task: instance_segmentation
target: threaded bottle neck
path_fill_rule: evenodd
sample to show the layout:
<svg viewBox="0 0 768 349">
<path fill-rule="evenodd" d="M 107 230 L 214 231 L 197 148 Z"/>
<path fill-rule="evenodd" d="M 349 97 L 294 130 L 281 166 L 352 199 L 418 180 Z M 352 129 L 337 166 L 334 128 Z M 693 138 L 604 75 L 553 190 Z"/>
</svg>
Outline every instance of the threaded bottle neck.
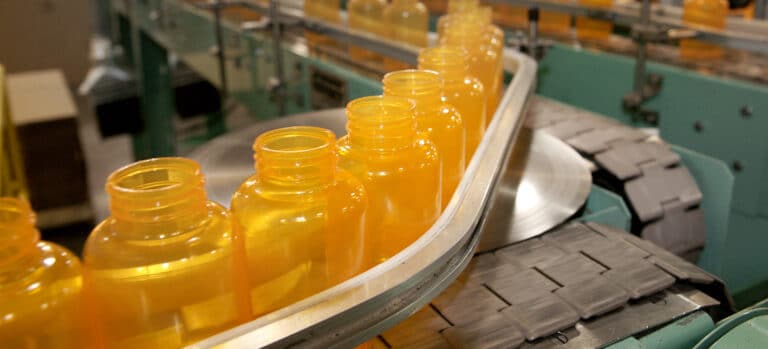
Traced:
<svg viewBox="0 0 768 349">
<path fill-rule="evenodd" d="M 442 80 L 437 72 L 425 70 L 402 70 L 389 73 L 385 75 L 382 81 L 384 94 L 386 96 L 397 96 L 407 98 L 414 102 L 417 113 L 425 107 L 432 106 L 436 106 L 441 103 L 442 91 Z"/>
<path fill-rule="evenodd" d="M 152 238 L 170 232 L 161 230 L 174 229 L 183 230 L 198 222 L 206 213 L 207 198 L 204 187 L 204 177 L 197 162 L 183 158 L 158 158 L 136 162 L 112 173 L 107 180 L 106 190 L 110 197 L 110 207 L 112 216 L 120 226 L 121 233 L 135 232 L 143 234 L 143 238 Z"/>
<path fill-rule="evenodd" d="M 0 270 L 17 262 L 23 257 L 28 256 L 36 250 L 36 245 L 40 239 L 40 235 L 38 231 L 35 227 L 35 217 L 30 207 L 25 201 L 15 198 L 0 198 Z"/>
<path fill-rule="evenodd" d="M 439 73 L 444 82 L 443 83 L 461 81 L 469 74 L 469 64 L 467 51 L 460 47 L 448 47 L 440 46 L 422 50 L 419 55 L 418 60 L 418 68 L 422 70 L 430 70 Z"/>
<path fill-rule="evenodd" d="M 277 129 L 264 133 L 257 138 L 253 146 L 255 165 L 258 177 L 263 181 L 286 186 L 306 186 L 325 185 L 333 182 L 336 170 L 336 156 L 334 152 L 336 139 L 334 134 L 329 130 L 321 128 L 300 126 Z"/>
<path fill-rule="evenodd" d="M 413 147 L 417 133 L 413 102 L 406 98 L 394 96 L 371 96 L 357 99 L 347 103 L 346 114 L 348 119 L 347 128 L 350 145 L 357 149 L 364 151 L 383 153 L 402 151 Z"/>
</svg>

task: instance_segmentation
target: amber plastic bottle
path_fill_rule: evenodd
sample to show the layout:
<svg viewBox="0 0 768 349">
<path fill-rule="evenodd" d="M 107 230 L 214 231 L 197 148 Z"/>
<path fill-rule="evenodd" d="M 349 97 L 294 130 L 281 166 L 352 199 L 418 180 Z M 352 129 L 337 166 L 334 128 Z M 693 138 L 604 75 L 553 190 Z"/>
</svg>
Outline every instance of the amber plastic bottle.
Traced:
<svg viewBox="0 0 768 349">
<path fill-rule="evenodd" d="M 493 114 L 500 100 L 502 89 L 502 63 L 499 46 L 491 42 L 493 35 L 487 26 L 480 24 L 476 21 L 460 20 L 451 20 L 445 28 L 444 32 L 440 39 L 440 43 L 445 46 L 460 47 L 466 49 L 469 55 L 469 65 L 471 75 L 479 78 L 483 85 L 487 96 L 486 108 L 488 116 Z"/>
<path fill-rule="evenodd" d="M 386 32 L 386 27 L 384 23 L 383 16 L 386 5 L 386 0 L 350 0 L 347 5 L 348 21 L 349 28 L 365 31 L 378 36 L 385 36 Z M 349 46 L 350 55 L 353 60 L 377 62 L 381 62 L 383 57 L 375 52 L 356 46 Z"/>
<path fill-rule="evenodd" d="M 564 13 L 553 11 L 541 11 L 539 18 L 539 29 L 542 33 L 560 36 L 564 36 L 569 34 L 571 30 L 571 15 Z M 568 0 L 560 0 L 560 2 L 568 3 Z"/>
<path fill-rule="evenodd" d="M 525 7 L 506 4 L 498 4 L 493 6 L 494 20 L 502 25 L 517 28 L 525 28 L 528 24 L 528 9 Z"/>
<path fill-rule="evenodd" d="M 89 302 L 93 342 L 89 348 L 179 348 L 244 322 L 250 317 L 244 254 L 241 242 L 232 231 L 230 216 L 225 208 L 207 200 L 204 188 L 204 178 L 197 163 L 184 158 L 160 158 L 136 162 L 112 173 L 107 180 L 106 189 L 110 197 L 111 216 L 98 225 L 87 239 L 84 252 L 84 291 Z"/>
<path fill-rule="evenodd" d="M 365 265 L 363 258 L 364 214 L 367 200 L 363 186 L 359 181 L 343 170 L 337 170 L 336 141 L 332 131 L 315 127 L 288 127 L 267 132 L 259 136 L 254 144 L 256 174 L 247 179 L 239 188 L 233 197 L 231 207 L 236 231 L 244 239 L 247 258 L 253 314 L 259 316 L 293 303 L 362 272 Z"/>
<path fill-rule="evenodd" d="M 425 5 L 417 0 L 394 0 L 384 9 L 384 21 L 389 39 L 405 43 L 419 47 L 426 47 L 429 21 L 429 14 Z M 410 68 L 408 64 L 389 57 L 384 57 L 384 66 L 386 70 L 391 71 Z"/>
<path fill-rule="evenodd" d="M 40 241 L 40 234 L 34 225 L 34 215 L 26 202 L 13 198 L 0 198 L 0 347 L 10 349 L 46 348 L 59 349 L 73 349 L 85 347 L 83 341 L 84 317 L 82 317 L 81 276 L 81 267 L 77 257 L 67 250 L 55 244 Z"/>
<path fill-rule="evenodd" d="M 367 259 L 371 265 L 377 264 L 393 256 L 415 241 L 430 228 L 440 215 L 441 201 L 441 183 L 439 155 L 436 148 L 429 139 L 417 132 L 413 103 L 406 98 L 391 96 L 373 96 L 353 100 L 347 105 L 346 112 L 348 119 L 347 127 L 348 135 L 340 138 L 337 145 L 340 166 L 362 181 L 368 195 L 369 203 L 366 215 L 366 235 L 365 242 Z"/>
<path fill-rule="evenodd" d="M 717 29 L 724 29 L 726 24 L 726 19 L 729 9 L 727 0 L 685 0 L 683 6 L 683 19 L 684 23 L 698 26 L 702 26 Z M 723 53 L 722 48 L 714 44 L 709 43 L 693 39 L 687 39 L 680 42 L 680 55 L 682 59 L 695 60 L 713 60 L 721 58 Z"/>
<path fill-rule="evenodd" d="M 442 80 L 436 72 L 424 70 L 402 70 L 385 74 L 383 81 L 384 96 L 398 96 L 407 98 L 414 102 L 417 125 L 417 130 L 426 134 L 436 146 L 440 156 L 442 167 L 442 207 L 446 207 L 462 177 L 466 166 L 466 131 L 461 115 L 455 107 L 445 102 L 442 98 Z"/>
<path fill-rule="evenodd" d="M 465 163 L 468 164 L 482 138 L 486 128 L 486 121 L 485 92 L 481 81 L 470 75 L 468 55 L 464 49 L 456 47 L 435 47 L 422 50 L 418 57 L 419 69 L 436 71 L 443 80 L 443 98 L 447 103 L 456 107 L 461 115 L 465 130 L 466 138 L 466 152 Z"/>
<path fill-rule="evenodd" d="M 613 26 L 612 22 L 603 20 L 598 20 L 580 16 L 576 18 L 576 31 L 578 39 L 595 40 L 608 40 L 612 34 Z M 579 0 L 579 4 L 590 7 L 607 9 L 611 7 L 613 0 Z"/>
<path fill-rule="evenodd" d="M 304 1 L 304 11 L 307 16 L 316 18 L 335 23 L 340 23 L 340 0 L 312 0 L 308 1 Z M 306 31 L 305 36 L 310 47 L 313 47 L 319 45 L 331 45 L 336 44 L 334 40 L 326 36 L 309 31 Z"/>
</svg>

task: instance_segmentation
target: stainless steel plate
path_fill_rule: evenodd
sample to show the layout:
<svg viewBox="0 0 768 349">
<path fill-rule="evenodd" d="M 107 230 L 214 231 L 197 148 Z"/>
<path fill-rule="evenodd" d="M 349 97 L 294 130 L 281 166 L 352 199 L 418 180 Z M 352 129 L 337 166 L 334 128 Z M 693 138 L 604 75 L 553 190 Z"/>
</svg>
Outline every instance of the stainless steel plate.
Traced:
<svg viewBox="0 0 768 349">
<path fill-rule="evenodd" d="M 592 180 L 588 165 L 578 153 L 560 140 L 543 132 L 530 130 L 526 128 L 521 131 L 500 184 L 495 191 L 479 248 L 481 252 L 498 248 L 539 235 L 562 223 L 576 212 L 585 202 L 590 192 Z"/>
</svg>

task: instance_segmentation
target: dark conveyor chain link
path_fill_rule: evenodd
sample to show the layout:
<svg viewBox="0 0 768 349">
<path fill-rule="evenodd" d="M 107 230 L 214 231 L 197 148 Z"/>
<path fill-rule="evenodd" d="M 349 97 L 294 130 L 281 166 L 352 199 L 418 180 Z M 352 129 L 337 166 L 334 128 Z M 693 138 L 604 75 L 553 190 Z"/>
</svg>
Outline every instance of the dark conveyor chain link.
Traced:
<svg viewBox="0 0 768 349">
<path fill-rule="evenodd" d="M 679 294 L 693 292 L 698 295 L 690 299 L 707 299 L 698 309 L 728 303 L 727 299 L 716 300 L 699 290 L 723 289 L 722 282 L 694 265 L 641 238 L 618 229 L 598 224 L 572 222 L 539 237 L 476 256 L 457 280 L 427 306 L 408 319 L 380 336 L 376 344 L 380 348 L 555 348 L 564 342 L 583 347 L 587 330 L 599 333 L 600 326 L 613 336 L 605 340 L 616 340 L 646 330 L 645 326 L 659 326 L 697 309 L 681 308 L 674 301 Z M 652 321 L 641 324 L 639 313 L 659 315 Z M 721 298 L 716 292 L 710 292 L 712 297 Z"/>
<path fill-rule="evenodd" d="M 682 163 L 680 156 L 673 152 L 668 144 L 641 131 L 599 115 L 545 98 L 535 97 L 526 120 L 527 127 L 548 133 L 566 142 L 602 170 L 595 175 L 598 179 L 601 173 L 608 174 L 606 180 L 615 183 L 632 207 L 635 221 L 633 230 L 642 237 L 676 254 L 683 255 L 700 250 L 705 242 L 704 214 L 699 206 L 702 200 L 702 194 L 695 180 Z"/>
</svg>

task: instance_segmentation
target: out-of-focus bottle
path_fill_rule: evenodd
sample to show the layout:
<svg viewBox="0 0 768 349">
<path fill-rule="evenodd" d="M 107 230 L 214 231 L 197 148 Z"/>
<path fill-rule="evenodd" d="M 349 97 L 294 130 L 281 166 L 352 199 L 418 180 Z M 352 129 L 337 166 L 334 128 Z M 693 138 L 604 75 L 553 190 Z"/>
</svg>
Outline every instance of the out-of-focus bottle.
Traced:
<svg viewBox="0 0 768 349">
<path fill-rule="evenodd" d="M 385 36 L 386 32 L 386 27 L 383 19 L 383 15 L 386 4 L 386 0 L 350 0 L 347 5 L 348 21 L 349 28 L 365 31 L 378 36 Z M 383 57 L 375 52 L 356 46 L 350 46 L 349 50 L 351 58 L 358 61 L 366 61 L 381 62 Z"/>
<path fill-rule="evenodd" d="M 494 21 L 504 26 L 519 28 L 525 28 L 528 24 L 528 9 L 525 7 L 506 4 L 497 4 L 492 6 Z"/>
<path fill-rule="evenodd" d="M 578 39 L 595 40 L 608 40 L 612 34 L 613 26 L 612 22 L 603 20 L 598 20 L 580 16 L 576 18 L 576 31 Z M 609 9 L 612 5 L 613 0 L 579 0 L 580 5 L 597 8 Z"/>
<path fill-rule="evenodd" d="M 426 47 L 429 22 L 429 14 L 425 5 L 417 0 L 393 0 L 384 11 L 384 20 L 387 32 L 389 38 L 396 41 L 413 45 L 419 47 Z M 408 64 L 389 57 L 384 57 L 384 66 L 386 70 L 391 71 L 410 68 Z"/>
<path fill-rule="evenodd" d="M 493 114 L 500 100 L 502 87 L 502 62 L 499 47 L 488 38 L 495 34 L 489 34 L 488 26 L 480 24 L 476 21 L 456 20 L 451 20 L 440 37 L 440 43 L 445 46 L 461 47 L 467 50 L 469 57 L 470 75 L 479 78 L 485 89 L 487 99 L 486 108 L 488 116 Z"/>
<path fill-rule="evenodd" d="M 304 1 L 304 11 L 307 16 L 312 17 L 334 23 L 340 23 L 340 0 L 313 0 L 309 1 Z M 334 45 L 336 41 L 326 36 L 307 30 L 305 33 L 305 37 L 310 47 L 314 47 L 320 45 Z"/>
<path fill-rule="evenodd" d="M 111 216 L 99 224 L 89 236 L 84 249 L 84 292 L 90 306 L 91 327 L 93 343 L 88 348 L 180 348 L 251 319 L 242 240 L 232 232 L 230 215 L 225 208 L 207 200 L 200 165 L 191 160 L 182 158 L 157 158 L 134 163 L 112 173 L 107 180 L 106 189 L 110 197 Z"/>
<path fill-rule="evenodd" d="M 683 19 L 684 23 L 696 26 L 702 26 L 717 29 L 724 29 L 726 24 L 726 19 L 728 12 L 728 2 L 725 0 L 685 0 L 683 6 Z M 723 52 L 722 48 L 716 45 L 693 39 L 680 40 L 680 55 L 682 59 L 695 60 L 699 59 L 706 60 L 713 60 L 721 58 Z"/>
<path fill-rule="evenodd" d="M 435 47 L 422 50 L 418 57 L 419 69 L 430 70 L 438 72 L 443 82 L 443 97 L 446 102 L 456 107 L 461 115 L 466 134 L 466 153 L 465 162 L 468 164 L 481 140 L 486 128 L 486 119 L 485 94 L 482 82 L 478 79 L 470 75 L 468 56 L 466 50 L 456 47 Z"/>
<path fill-rule="evenodd" d="M 360 182 L 345 171 L 337 170 L 336 141 L 332 131 L 315 127 L 288 127 L 267 132 L 259 136 L 253 145 L 256 173 L 241 184 L 232 199 L 231 207 L 235 229 L 244 241 L 248 264 L 253 314 L 259 316 L 293 303 L 362 272 L 365 265 L 363 258 L 364 214 L 366 202 L 365 190 Z"/>
<path fill-rule="evenodd" d="M 375 265 L 393 256 L 415 241 L 430 228 L 441 213 L 441 179 L 439 154 L 433 143 L 424 135 L 418 134 L 413 102 L 403 97 L 387 96 L 373 96 L 353 100 L 347 106 L 346 111 L 348 119 L 347 128 L 348 134 L 338 140 L 339 165 L 362 181 L 368 195 L 369 201 L 366 217 L 366 251 L 369 263 Z"/>
<path fill-rule="evenodd" d="M 447 13 L 451 14 L 465 12 L 475 10 L 479 5 L 479 0 L 448 0 L 447 9 Z"/>
<path fill-rule="evenodd" d="M 541 11 L 539 17 L 539 29 L 542 33 L 560 36 L 564 36 L 570 34 L 571 28 L 571 16 L 570 14 L 553 11 Z M 561 2 L 566 3 L 570 2 L 567 0 L 558 0 Z"/>
<path fill-rule="evenodd" d="M 747 20 L 751 20 L 754 19 L 755 11 L 755 3 L 753 2 L 748 5 L 748 6 L 740 8 L 730 9 L 729 14 L 729 16 L 734 17 L 740 17 Z"/>
<path fill-rule="evenodd" d="M 13 198 L 0 198 L 0 347 L 10 349 L 47 348 L 57 349 L 84 348 L 84 337 L 85 319 L 82 315 L 81 278 L 81 267 L 77 257 L 64 248 L 52 243 L 40 241 L 40 233 L 35 227 L 34 215 L 26 202 Z"/>
<path fill-rule="evenodd" d="M 442 80 L 436 72 L 424 70 L 403 70 L 385 74 L 383 81 L 384 96 L 396 96 L 408 98 L 414 102 L 417 130 L 426 134 L 435 145 L 440 156 L 442 167 L 442 208 L 446 207 L 463 175 L 466 165 L 466 133 L 461 115 L 455 107 L 442 100 Z"/>
</svg>

